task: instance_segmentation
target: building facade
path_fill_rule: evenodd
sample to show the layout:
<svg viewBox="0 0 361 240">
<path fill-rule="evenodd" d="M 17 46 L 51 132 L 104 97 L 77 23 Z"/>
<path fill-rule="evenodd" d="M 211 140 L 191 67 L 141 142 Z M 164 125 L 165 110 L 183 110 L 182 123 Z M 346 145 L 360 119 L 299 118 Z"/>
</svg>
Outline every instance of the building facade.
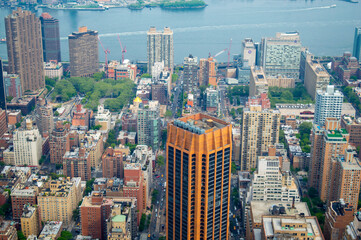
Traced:
<svg viewBox="0 0 361 240">
<path fill-rule="evenodd" d="M 21 81 L 22 91 L 34 91 L 45 87 L 45 81 L 43 63 L 43 52 L 41 32 L 41 23 L 34 13 L 17 8 L 19 9 L 13 11 L 10 15 L 5 18 L 6 38 L 8 57 L 8 72 L 11 74 L 18 74 Z"/>
<path fill-rule="evenodd" d="M 207 58 L 209 59 L 200 59 L 199 66 L 199 85 L 206 86 L 210 85 L 215 86 L 217 85 L 217 76 L 216 78 L 217 71 L 215 59 L 211 58 Z"/>
<path fill-rule="evenodd" d="M 99 62 L 98 39 L 98 31 L 89 30 L 85 27 L 80 27 L 78 32 L 74 32 L 68 36 L 69 44 L 69 48 L 70 70 L 71 76 L 76 77 L 88 77 L 99 71 Z"/>
<path fill-rule="evenodd" d="M 54 130 L 50 136 L 49 142 L 50 148 L 50 162 L 53 163 L 58 164 L 62 164 L 63 162 L 63 157 L 67 150 L 70 150 L 70 143 L 68 143 L 69 124 L 64 124 L 63 122 L 59 121 L 58 121 Z"/>
<path fill-rule="evenodd" d="M 268 84 L 267 79 L 262 67 L 254 66 L 252 66 L 251 69 L 250 81 L 249 88 L 249 95 L 250 97 L 254 97 L 258 96 L 263 93 L 268 93 Z"/>
<path fill-rule="evenodd" d="M 37 101 L 36 111 L 36 123 L 41 135 L 47 134 L 47 135 L 51 134 L 54 128 L 54 122 L 53 111 L 52 107 L 48 105 L 46 100 L 45 99 L 41 99 Z"/>
<path fill-rule="evenodd" d="M 289 33 L 277 33 L 275 38 L 263 38 L 262 41 L 261 64 L 265 72 L 266 76 L 271 76 L 276 77 L 280 76 L 290 78 L 299 79 L 300 62 L 301 52 L 301 47 L 302 49 L 299 33 L 297 32 L 291 32 Z"/>
<path fill-rule="evenodd" d="M 193 57 L 192 55 L 187 56 L 189 57 L 184 58 L 184 64 L 183 62 L 184 67 L 183 72 L 183 87 L 184 91 L 188 93 L 191 92 L 195 92 L 198 88 L 198 62 L 197 57 Z"/>
<path fill-rule="evenodd" d="M 37 236 L 40 232 L 41 228 L 41 224 L 40 220 L 39 211 L 38 207 L 35 206 L 25 205 L 24 208 L 21 218 L 21 229 L 25 237 L 29 237 L 31 235 L 35 235 Z"/>
<path fill-rule="evenodd" d="M 147 69 L 148 73 L 152 73 L 153 65 L 157 62 L 164 62 L 164 67 L 168 68 L 173 70 L 174 62 L 173 36 L 173 32 L 170 28 L 166 27 L 164 28 L 163 32 L 157 31 L 155 27 L 151 27 L 147 33 L 147 52 L 148 60 Z"/>
<path fill-rule="evenodd" d="M 15 161 L 16 165 L 22 165 L 37 166 L 39 165 L 39 161 L 42 155 L 42 138 L 40 134 L 39 130 L 34 128 L 35 129 L 27 130 L 20 129 L 15 132 L 13 136 L 14 147 L 15 157 Z"/>
<path fill-rule="evenodd" d="M 289 202 L 293 201 L 299 202 L 300 198 L 299 191 L 294 179 L 289 171 L 281 171 L 280 160 L 278 156 L 258 156 L 258 167 L 256 171 L 253 176 L 252 185 L 251 196 L 252 194 L 252 200 L 259 201 L 272 201 Z"/>
<path fill-rule="evenodd" d="M 0 108 L 5 109 L 6 109 L 6 96 L 7 96 L 6 94 L 4 78 L 3 73 L 2 59 L 0 57 Z"/>
<path fill-rule="evenodd" d="M 83 148 L 72 148 L 71 150 L 66 152 L 63 157 L 63 174 L 68 177 L 72 178 L 76 177 L 80 177 L 82 181 L 87 181 L 91 179 L 91 168 L 89 152 L 88 152 Z"/>
<path fill-rule="evenodd" d="M 342 107 L 343 99 L 343 95 L 340 91 L 336 90 L 335 90 L 333 85 L 328 85 L 326 89 L 326 91 L 322 91 L 318 90 L 316 94 L 315 114 L 314 115 L 314 123 L 318 125 L 323 126 L 325 122 L 326 118 L 335 118 L 340 120 L 341 116 Z"/>
<path fill-rule="evenodd" d="M 83 198 L 82 204 L 80 207 L 81 219 L 82 235 L 86 236 L 90 236 L 93 238 L 91 239 L 107 240 L 107 221 L 111 213 L 111 209 L 114 202 L 110 199 L 104 198 L 101 193 L 97 192 L 93 192 L 91 196 L 87 196 Z"/>
<path fill-rule="evenodd" d="M 123 158 L 123 153 L 114 149 L 110 147 L 103 153 L 102 158 L 102 169 L 103 177 L 106 178 L 111 178 L 115 177 L 120 178 L 122 179 L 124 175 Z"/>
<path fill-rule="evenodd" d="M 60 38 L 59 27 L 59 21 L 53 17 L 48 13 L 45 12 L 40 15 L 42 35 L 43 52 L 44 56 L 44 62 L 49 62 L 52 60 L 56 60 L 57 62 L 61 62 Z"/>
<path fill-rule="evenodd" d="M 202 114 L 197 114 L 182 118 L 168 124 L 167 148 L 166 152 L 167 160 L 167 168 L 166 229 L 167 239 L 229 239 L 229 210 L 230 188 L 230 176 L 232 144 L 232 129 L 231 125 L 218 119 Z"/>
<path fill-rule="evenodd" d="M 159 103 L 156 101 L 150 101 L 148 106 L 144 106 L 138 110 L 137 117 L 137 134 L 138 144 L 151 146 L 153 149 L 157 149 L 160 139 L 160 132 Z"/>
<path fill-rule="evenodd" d="M 310 58 L 308 58 L 305 63 L 304 82 L 305 88 L 306 86 L 307 91 L 312 98 L 312 99 L 316 99 L 317 91 L 326 91 L 326 89 L 330 81 L 330 76 L 324 67 L 316 60 L 314 60 Z"/>
<path fill-rule="evenodd" d="M 81 178 L 74 178 L 70 180 L 59 179 L 61 180 L 52 180 L 46 183 L 46 185 L 38 195 L 37 200 L 40 211 L 41 221 L 62 221 L 64 226 L 69 226 L 70 222 L 71 223 L 73 212 L 78 206 L 79 203 L 82 198 L 81 193 Z"/>
<path fill-rule="evenodd" d="M 325 239 L 334 240 L 343 239 L 343 237 L 346 227 L 349 223 L 353 221 L 354 217 L 354 209 L 352 205 L 346 204 L 342 199 L 338 201 L 334 201 L 330 202 L 327 210 L 325 214 L 325 218 L 324 233 Z"/>
<path fill-rule="evenodd" d="M 280 121 L 281 115 L 278 110 L 264 109 L 259 105 L 250 105 L 250 107 L 244 109 L 242 119 L 242 124 L 241 153 L 241 158 L 240 163 L 242 171 L 251 171 L 251 169 L 257 168 L 257 158 L 263 154 L 268 152 L 269 146 L 274 145 L 279 142 L 279 135 Z"/>
</svg>

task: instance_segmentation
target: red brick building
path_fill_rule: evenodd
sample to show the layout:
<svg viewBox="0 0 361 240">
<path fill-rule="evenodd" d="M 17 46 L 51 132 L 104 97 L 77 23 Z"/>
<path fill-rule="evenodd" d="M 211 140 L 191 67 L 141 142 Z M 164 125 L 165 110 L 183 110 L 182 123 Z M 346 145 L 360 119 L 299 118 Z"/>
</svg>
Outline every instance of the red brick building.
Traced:
<svg viewBox="0 0 361 240">
<path fill-rule="evenodd" d="M 82 108 L 82 105 L 78 104 L 80 105 L 77 105 L 75 111 L 73 112 L 72 125 L 75 126 L 85 126 L 89 128 L 90 124 L 90 119 L 92 116 L 93 112 L 90 110 Z"/>
<path fill-rule="evenodd" d="M 61 121 L 56 122 L 56 127 L 51 134 L 49 143 L 50 145 L 50 162 L 53 163 L 58 164 L 62 164 L 63 160 L 63 157 L 66 152 L 66 151 L 70 150 L 68 138 L 68 135 L 70 124 L 65 124 Z"/>
<path fill-rule="evenodd" d="M 146 207 L 146 201 L 147 203 L 146 194 L 146 187 L 144 183 L 144 179 L 141 167 L 141 165 L 137 163 L 134 163 L 130 164 L 125 164 L 124 169 L 124 179 L 123 196 L 126 197 L 135 197 L 137 198 L 137 202 L 138 218 L 138 225 L 143 212 Z"/>
<path fill-rule="evenodd" d="M 342 80 L 345 85 L 348 85 L 347 79 L 348 81 L 351 77 L 355 77 L 359 79 L 361 78 L 361 67 L 358 62 L 359 61 L 348 52 L 345 52 L 342 57 L 337 57 L 333 58 L 332 63 L 332 71 L 334 71 L 340 80 Z"/>
<path fill-rule="evenodd" d="M 90 236 L 94 239 L 107 240 L 107 226 L 106 221 L 109 217 L 111 213 L 111 208 L 114 202 L 110 199 L 104 198 L 101 193 L 97 192 L 93 192 L 92 196 L 84 197 L 83 200 L 82 205 L 80 206 L 82 233 L 83 236 Z"/>
<path fill-rule="evenodd" d="M 256 97 L 249 97 L 248 102 L 246 102 L 246 107 L 249 107 L 251 105 L 261 105 L 262 107 L 262 109 L 269 109 L 271 106 L 270 101 L 268 97 L 267 93 L 261 93 L 260 96 Z"/>
<path fill-rule="evenodd" d="M 63 173 L 65 176 L 73 178 L 74 177 L 81 177 L 81 181 L 86 181 L 91 179 L 91 166 L 90 153 L 86 152 L 85 148 L 76 148 L 74 149 L 69 150 L 71 151 L 67 151 L 63 157 Z"/>
<path fill-rule="evenodd" d="M 123 154 L 120 152 L 115 151 L 113 148 L 109 147 L 104 153 L 102 156 L 102 163 L 103 177 L 106 178 L 111 178 L 116 177 L 122 179 L 123 177 L 123 170 L 124 172 L 123 165 Z"/>
<path fill-rule="evenodd" d="M 11 196 L 12 210 L 13 216 L 13 220 L 19 222 L 23 212 L 24 206 L 25 204 L 33 205 L 37 204 L 37 194 L 35 190 L 35 189 L 16 189 L 12 191 Z"/>
<path fill-rule="evenodd" d="M 342 239 L 346 226 L 352 222 L 354 218 L 354 208 L 340 200 L 341 201 L 336 201 L 330 202 L 329 206 L 325 214 L 324 237 L 328 240 L 337 240 Z"/>
</svg>

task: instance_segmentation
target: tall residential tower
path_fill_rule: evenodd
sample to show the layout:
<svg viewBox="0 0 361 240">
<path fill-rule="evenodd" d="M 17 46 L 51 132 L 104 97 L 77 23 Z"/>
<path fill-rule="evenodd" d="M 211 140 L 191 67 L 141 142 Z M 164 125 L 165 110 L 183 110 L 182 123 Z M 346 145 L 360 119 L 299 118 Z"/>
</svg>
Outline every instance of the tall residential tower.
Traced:
<svg viewBox="0 0 361 240">
<path fill-rule="evenodd" d="M 360 63 L 361 63 L 361 27 L 356 27 L 355 30 L 354 42 L 353 49 L 353 56 L 357 58 Z"/>
<path fill-rule="evenodd" d="M 229 239 L 229 212 L 231 153 L 232 151 L 232 126 L 224 121 L 198 113 L 198 114 L 185 117 L 168 124 L 167 149 L 167 178 L 166 227 L 167 239 Z"/>
<path fill-rule="evenodd" d="M 173 37 L 173 32 L 170 28 L 166 27 L 164 28 L 163 32 L 158 32 L 155 27 L 151 27 L 147 33 L 147 50 L 148 62 L 147 69 L 148 73 L 152 73 L 152 68 L 155 62 L 164 62 L 164 67 L 168 68 L 173 69 L 174 64 L 174 60 Z"/>
<path fill-rule="evenodd" d="M 57 62 L 61 62 L 60 40 L 59 25 L 59 21 L 53 17 L 48 13 L 42 13 L 40 17 L 42 34 L 43 52 L 44 56 L 44 60 L 45 62 L 49 62 L 51 60 L 56 60 Z"/>
<path fill-rule="evenodd" d="M 95 73 L 99 71 L 99 62 L 98 39 L 98 31 L 89 30 L 85 27 L 80 27 L 78 32 L 74 32 L 68 36 L 69 42 L 69 48 L 70 68 L 71 76 L 78 77 L 82 77 L 91 76 Z"/>
<path fill-rule="evenodd" d="M 24 92 L 28 90 L 33 91 L 45 87 L 45 82 L 43 60 L 43 53 L 41 33 L 41 25 L 39 20 L 34 13 L 18 8 L 5 18 L 6 37 L 8 57 L 8 72 L 11 74 L 17 74 L 20 76 L 22 91 Z"/>
</svg>

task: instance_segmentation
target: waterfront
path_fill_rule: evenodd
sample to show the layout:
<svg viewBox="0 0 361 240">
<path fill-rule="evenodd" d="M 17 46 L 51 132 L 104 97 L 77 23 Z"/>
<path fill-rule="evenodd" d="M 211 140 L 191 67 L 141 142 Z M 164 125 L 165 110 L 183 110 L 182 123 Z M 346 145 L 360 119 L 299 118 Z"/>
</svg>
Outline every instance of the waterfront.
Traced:
<svg viewBox="0 0 361 240">
<path fill-rule="evenodd" d="M 67 61 L 69 57 L 67 35 L 76 30 L 80 26 L 86 25 L 91 29 L 99 31 L 100 37 L 105 47 L 111 51 L 108 59 L 120 59 L 121 52 L 117 37 L 118 32 L 124 46 L 125 44 L 128 51 L 124 57 L 134 60 L 146 60 L 146 32 L 151 25 L 160 28 L 167 26 L 174 30 L 174 40 L 175 62 L 180 64 L 184 57 L 191 53 L 199 58 L 208 56 L 209 52 L 215 54 L 221 50 L 228 47 L 231 37 L 233 41 L 231 53 L 235 54 L 240 53 L 242 39 L 250 37 L 259 42 L 262 36 L 274 36 L 277 31 L 299 31 L 303 45 L 309 47 L 310 51 L 316 55 L 341 55 L 345 51 L 352 51 L 354 27 L 361 25 L 361 3 L 355 4 L 342 1 L 332 0 L 298 1 L 274 0 L 208 0 L 206 9 L 192 10 L 183 10 L 171 11 L 158 8 L 151 9 L 146 8 L 140 11 L 131 11 L 125 8 L 118 8 L 100 12 L 39 9 L 38 16 L 43 11 L 47 11 L 60 21 L 60 29 L 62 53 L 62 60 Z M 9 14 L 10 9 L 0 9 L 0 38 L 5 37 L 4 17 Z M 0 57 L 7 59 L 6 44 L 0 44 Z M 224 61 L 228 58 L 225 53 L 218 57 L 218 61 Z M 99 44 L 100 61 L 104 61 L 104 54 Z M 338 5 L 334 9 L 330 6 L 334 4 Z"/>
</svg>

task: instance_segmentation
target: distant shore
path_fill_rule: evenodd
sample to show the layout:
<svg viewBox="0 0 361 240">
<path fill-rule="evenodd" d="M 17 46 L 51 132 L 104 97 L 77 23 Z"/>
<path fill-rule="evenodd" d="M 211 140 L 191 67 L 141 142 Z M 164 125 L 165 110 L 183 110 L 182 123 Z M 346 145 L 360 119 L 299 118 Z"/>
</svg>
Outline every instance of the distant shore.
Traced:
<svg viewBox="0 0 361 240">
<path fill-rule="evenodd" d="M 138 3 L 129 5 L 128 8 L 131 10 L 140 10 L 146 7 L 149 8 L 155 7 L 159 7 L 163 9 L 172 10 L 177 10 L 196 9 L 201 9 L 206 7 L 208 5 L 202 0 L 183 1 L 182 0 L 175 2 L 165 2 L 157 3 L 147 4 L 140 0 L 138 0 Z"/>
</svg>

